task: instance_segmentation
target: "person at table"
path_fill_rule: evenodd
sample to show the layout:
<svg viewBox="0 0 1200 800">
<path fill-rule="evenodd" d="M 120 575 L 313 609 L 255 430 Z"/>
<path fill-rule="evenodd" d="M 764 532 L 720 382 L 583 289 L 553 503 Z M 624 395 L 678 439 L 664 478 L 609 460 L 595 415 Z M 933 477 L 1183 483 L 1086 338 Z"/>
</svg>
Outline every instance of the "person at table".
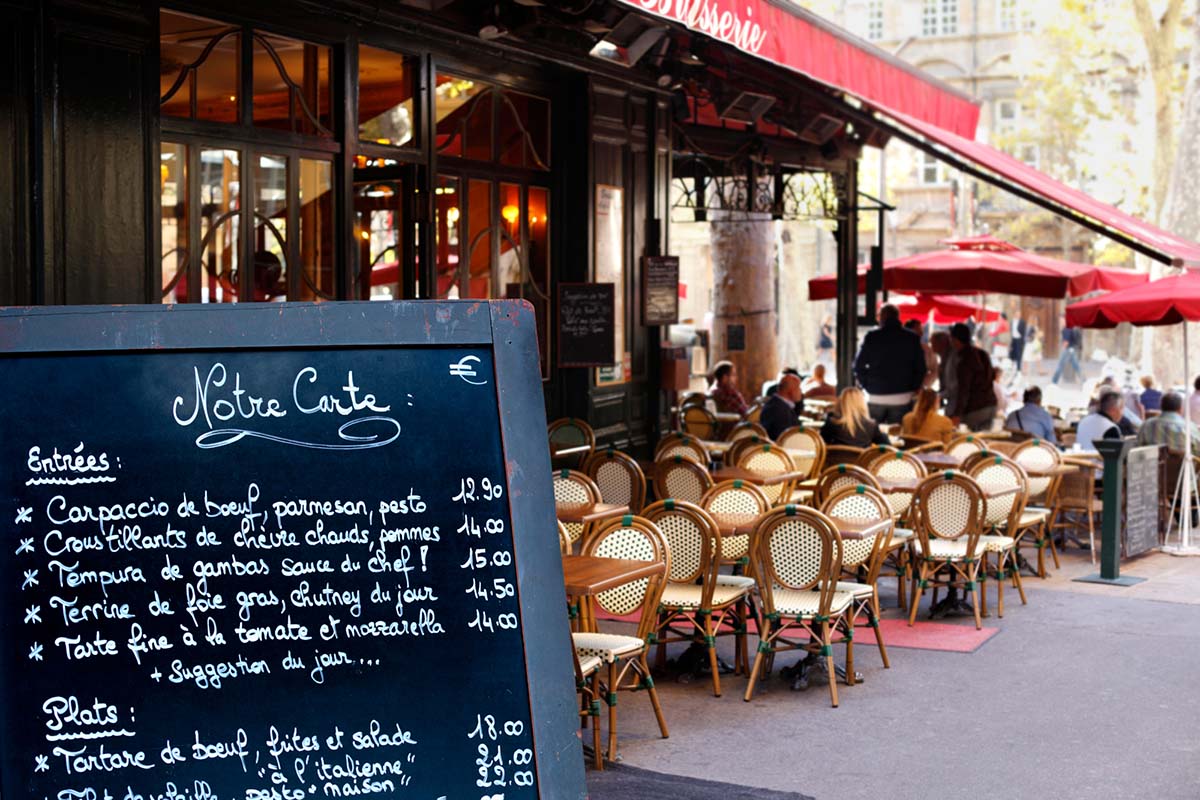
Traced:
<svg viewBox="0 0 1200 800">
<path fill-rule="evenodd" d="M 902 434 L 932 441 L 946 441 L 954 431 L 954 423 L 939 412 L 939 398 L 937 393 L 929 388 L 924 388 L 918 394 L 914 409 L 904 416 L 901 427 Z"/>
<path fill-rule="evenodd" d="M 889 439 L 869 413 L 864 393 L 857 386 L 842 389 L 820 432 L 825 444 L 864 448 L 872 444 L 889 444 Z"/>
<path fill-rule="evenodd" d="M 957 380 L 956 376 L 957 360 L 957 352 L 950 345 L 950 339 L 948 333 L 944 331 L 936 331 L 930 335 L 930 347 L 938 359 L 938 383 L 939 395 L 943 405 L 949 407 L 953 405 Z"/>
<path fill-rule="evenodd" d="M 749 407 L 745 399 L 738 389 L 738 375 L 735 365 L 728 361 L 720 361 L 714 367 L 712 373 L 712 383 L 709 388 L 709 396 L 714 402 L 718 411 L 728 413 L 745 414 Z"/>
<path fill-rule="evenodd" d="M 926 374 L 923 381 L 923 388 L 930 388 L 938 380 L 939 372 L 939 359 L 929 343 L 925 341 L 923 324 L 918 320 L 912 319 L 905 323 L 904 327 L 916 334 L 921 341 L 926 365 Z"/>
<path fill-rule="evenodd" d="M 1023 395 L 1023 405 L 1008 415 L 1005 422 L 1005 429 L 1013 431 L 1021 431 L 1053 444 L 1057 444 L 1053 418 L 1042 406 L 1042 393 L 1039 387 L 1035 386 L 1026 389 Z"/>
<path fill-rule="evenodd" d="M 813 368 L 812 374 L 806 383 L 802 384 L 803 398 L 808 399 L 832 400 L 836 398 L 837 392 L 836 387 L 826 381 L 826 366 L 822 363 L 817 363 Z"/>
<path fill-rule="evenodd" d="M 947 414 L 955 425 L 965 424 L 970 431 L 987 431 L 991 427 L 996 411 L 996 401 L 993 385 L 993 368 L 990 358 L 984 350 L 972 344 L 970 330 L 965 323 L 956 323 L 950 330 L 950 344 L 957 355 L 955 372 L 956 388 L 953 402 L 948 408 Z"/>
<path fill-rule="evenodd" d="M 1182 415 L 1183 399 L 1179 394 L 1171 392 L 1161 396 L 1161 414 L 1145 421 L 1137 435 L 1137 445 L 1164 445 L 1168 450 L 1180 453 L 1185 452 L 1186 438 L 1190 432 L 1193 453 L 1200 454 L 1200 432 L 1195 425 L 1186 420 Z"/>
<path fill-rule="evenodd" d="M 776 390 L 763 404 L 760 415 L 759 422 L 771 439 L 775 440 L 784 431 L 798 424 L 799 418 L 800 403 L 803 398 L 799 376 L 785 373 L 779 381 Z"/>
<path fill-rule="evenodd" d="M 1143 388 L 1139 398 L 1143 409 L 1148 412 L 1162 410 L 1161 403 L 1163 397 L 1163 393 L 1155 387 L 1155 378 L 1148 374 L 1141 377 L 1140 383 Z"/>
<path fill-rule="evenodd" d="M 918 336 L 901 325 L 899 312 L 896 306 L 889 304 L 881 308 L 879 314 L 879 326 L 866 334 L 854 364 L 854 373 L 858 382 L 868 394 L 868 406 L 871 417 L 879 424 L 900 423 L 905 413 L 912 409 L 915 393 L 922 387 L 926 372 L 925 354 Z"/>
<path fill-rule="evenodd" d="M 1096 451 L 1095 441 L 1102 439 L 1121 439 L 1121 430 L 1118 424 L 1124 412 L 1124 400 L 1118 392 L 1106 391 L 1101 396 L 1095 409 L 1078 423 L 1076 434 L 1076 443 L 1080 449 L 1087 451 Z"/>
</svg>

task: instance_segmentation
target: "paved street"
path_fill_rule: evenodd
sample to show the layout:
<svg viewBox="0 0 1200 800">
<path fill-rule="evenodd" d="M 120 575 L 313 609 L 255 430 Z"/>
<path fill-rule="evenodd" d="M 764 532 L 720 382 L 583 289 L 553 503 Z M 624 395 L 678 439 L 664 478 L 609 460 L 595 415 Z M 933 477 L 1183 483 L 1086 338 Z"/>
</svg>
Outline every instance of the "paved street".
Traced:
<svg viewBox="0 0 1200 800">
<path fill-rule="evenodd" d="M 799 792 L 823 800 L 950 797 L 965 794 L 977 798 L 1200 798 L 1200 693 L 1195 689 L 1200 649 L 1200 561 L 1156 554 L 1126 565 L 1123 571 L 1152 579 L 1128 590 L 1070 582 L 1067 577 L 1092 571 L 1086 555 L 1073 550 L 1058 575 L 1047 581 L 1027 579 L 1028 607 L 1009 592 L 1005 619 L 984 622 L 1001 630 L 973 654 L 890 648 L 892 670 L 883 670 L 873 646 L 856 647 L 856 664 L 867 680 L 857 687 L 840 687 L 841 708 L 830 708 L 827 689 L 819 680 L 806 692 L 794 693 L 774 674 L 752 704 L 741 701 L 745 678 L 729 676 L 723 680 L 724 696 L 713 698 L 704 680 L 681 686 L 668 677 L 658 682 L 671 731 L 670 740 L 658 739 L 648 702 L 643 697 L 622 695 L 620 730 L 624 762 L 638 767 L 749 786 Z"/>
</svg>

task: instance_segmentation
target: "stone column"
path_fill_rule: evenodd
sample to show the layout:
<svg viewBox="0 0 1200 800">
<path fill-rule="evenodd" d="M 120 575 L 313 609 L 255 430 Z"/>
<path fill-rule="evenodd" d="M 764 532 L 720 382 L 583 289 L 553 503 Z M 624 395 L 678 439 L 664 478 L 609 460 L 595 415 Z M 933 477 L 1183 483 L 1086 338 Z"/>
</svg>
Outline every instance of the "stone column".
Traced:
<svg viewBox="0 0 1200 800">
<path fill-rule="evenodd" d="M 758 395 L 764 381 L 774 378 L 780 368 L 777 340 L 776 267 L 774 224 L 769 214 L 713 210 L 708 212 L 713 272 L 713 327 L 710 345 L 713 361 L 728 359 L 737 366 L 740 388 L 748 400 Z M 729 352 L 727 346 L 727 326 L 745 325 L 745 352 Z"/>
</svg>

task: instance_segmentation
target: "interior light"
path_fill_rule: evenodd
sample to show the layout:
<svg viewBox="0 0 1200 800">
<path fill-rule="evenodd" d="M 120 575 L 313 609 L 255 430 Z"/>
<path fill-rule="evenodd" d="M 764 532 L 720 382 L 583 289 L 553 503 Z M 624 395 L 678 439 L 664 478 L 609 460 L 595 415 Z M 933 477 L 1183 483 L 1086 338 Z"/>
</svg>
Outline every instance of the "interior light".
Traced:
<svg viewBox="0 0 1200 800">
<path fill-rule="evenodd" d="M 370 237 L 370 232 L 365 230 L 361 232 L 361 238 L 365 241 L 369 241 Z"/>
<path fill-rule="evenodd" d="M 503 207 L 501 211 L 502 216 L 510 225 L 516 223 L 519 218 L 519 207 L 510 204 Z"/>
<path fill-rule="evenodd" d="M 453 207 L 448 208 L 446 213 L 447 219 L 450 223 L 456 223 L 460 217 L 460 212 L 458 207 L 451 206 Z"/>
</svg>

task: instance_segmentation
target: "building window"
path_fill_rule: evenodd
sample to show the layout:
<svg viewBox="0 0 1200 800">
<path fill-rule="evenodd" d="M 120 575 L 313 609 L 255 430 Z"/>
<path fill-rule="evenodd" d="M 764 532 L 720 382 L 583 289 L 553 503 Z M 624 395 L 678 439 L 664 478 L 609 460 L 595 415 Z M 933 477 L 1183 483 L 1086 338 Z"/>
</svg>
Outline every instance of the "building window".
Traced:
<svg viewBox="0 0 1200 800">
<path fill-rule="evenodd" d="M 884 21 L 883 0 L 869 0 L 867 6 L 867 36 L 868 40 L 876 41 L 884 38 Z"/>
<path fill-rule="evenodd" d="M 503 165 L 548 171 L 550 162 L 550 105 L 547 100 L 518 92 L 493 86 L 481 81 L 439 72 L 435 100 L 436 120 L 436 148 L 439 155 L 483 162 L 497 162 Z"/>
<path fill-rule="evenodd" d="M 927 36 L 948 35 L 957 33 L 958 27 L 958 5 L 957 0 L 924 0 L 922 8 L 922 35 Z"/>
<path fill-rule="evenodd" d="M 1001 31 L 1006 32 L 1026 31 L 1034 29 L 1034 19 L 1026 0 L 998 0 L 997 8 L 998 14 L 998 26 Z"/>
<path fill-rule="evenodd" d="M 332 47 L 161 9 L 160 14 L 160 99 L 162 140 L 160 150 L 160 282 L 162 302 L 219 302 L 335 299 L 338 295 L 333 162 L 342 145 L 335 140 L 332 113 Z"/>
<path fill-rule="evenodd" d="M 939 185 L 947 182 L 946 172 L 944 164 L 938 159 L 932 155 L 926 152 L 922 152 L 920 159 L 919 166 L 920 182 L 925 185 Z"/>
<path fill-rule="evenodd" d="M 358 134 L 360 140 L 386 145 L 401 146 L 416 144 L 414 133 L 415 128 L 414 105 L 416 67 L 410 57 L 373 47 L 360 46 L 358 53 L 359 100 L 358 105 Z"/>
</svg>

